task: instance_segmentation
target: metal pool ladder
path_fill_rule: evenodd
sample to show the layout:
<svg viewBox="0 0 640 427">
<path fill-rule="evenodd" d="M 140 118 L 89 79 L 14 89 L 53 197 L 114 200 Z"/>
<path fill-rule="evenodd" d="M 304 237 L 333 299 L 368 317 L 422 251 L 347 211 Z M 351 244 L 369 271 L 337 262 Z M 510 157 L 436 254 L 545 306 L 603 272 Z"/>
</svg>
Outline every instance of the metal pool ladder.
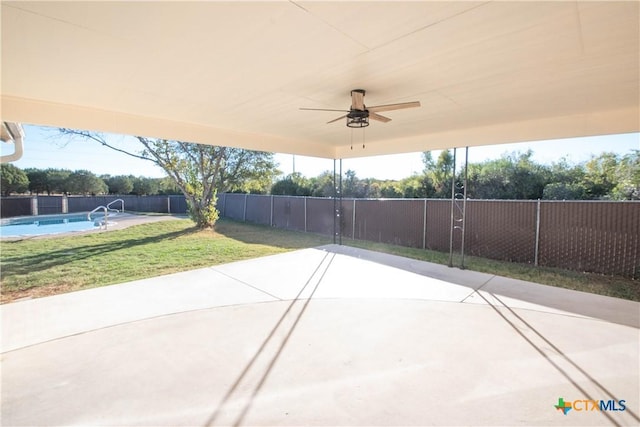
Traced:
<svg viewBox="0 0 640 427">
<path fill-rule="evenodd" d="M 119 213 L 120 212 L 124 212 L 125 209 L 124 204 L 124 200 L 122 199 L 117 199 L 112 201 L 106 205 L 107 210 L 115 211 Z M 118 202 L 121 202 L 121 211 L 118 211 L 117 209 L 113 209 L 112 210 L 111 205 Z"/>
<path fill-rule="evenodd" d="M 107 229 L 108 219 L 108 208 L 102 205 L 97 207 L 90 212 L 88 213 L 87 218 L 90 222 L 91 218 L 91 214 L 92 214 L 97 211 L 102 209 L 104 212 L 104 227 L 105 231 Z"/>
</svg>

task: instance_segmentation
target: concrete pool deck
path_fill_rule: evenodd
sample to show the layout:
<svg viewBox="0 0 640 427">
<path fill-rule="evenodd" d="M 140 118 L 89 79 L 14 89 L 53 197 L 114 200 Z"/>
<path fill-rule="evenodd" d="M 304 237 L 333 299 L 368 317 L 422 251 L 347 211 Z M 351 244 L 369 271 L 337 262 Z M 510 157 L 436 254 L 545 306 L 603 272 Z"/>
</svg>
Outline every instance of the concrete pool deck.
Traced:
<svg viewBox="0 0 640 427">
<path fill-rule="evenodd" d="M 640 303 L 632 302 L 477 273 L 344 246 L 331 245 L 51 297 L 2 305 L 2 425 L 639 425 Z M 580 403 L 565 415 L 556 409 L 559 397 L 567 401 L 602 400 L 624 401 L 625 411 L 583 410 Z"/>
</svg>

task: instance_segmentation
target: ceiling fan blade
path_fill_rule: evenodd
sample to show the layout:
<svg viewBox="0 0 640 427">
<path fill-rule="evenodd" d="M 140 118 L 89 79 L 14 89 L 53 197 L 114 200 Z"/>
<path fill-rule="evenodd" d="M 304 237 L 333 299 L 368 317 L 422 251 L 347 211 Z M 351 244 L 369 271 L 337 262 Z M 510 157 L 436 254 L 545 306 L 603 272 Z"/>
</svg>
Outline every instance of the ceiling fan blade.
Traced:
<svg viewBox="0 0 640 427">
<path fill-rule="evenodd" d="M 349 110 L 339 109 L 326 109 L 308 108 L 300 108 L 300 110 L 317 111 L 323 111 L 342 112 L 349 112 Z"/>
<path fill-rule="evenodd" d="M 342 116 L 328 122 L 326 123 L 329 124 L 345 118 L 347 117 L 347 115 L 343 115 L 345 116 Z"/>
<path fill-rule="evenodd" d="M 419 101 L 411 102 L 383 105 L 368 107 L 369 112 L 379 112 L 395 110 L 404 109 L 409 108 L 420 107 L 421 105 Z"/>
<path fill-rule="evenodd" d="M 364 91 L 358 90 L 353 90 L 352 92 L 351 90 L 352 104 L 352 109 L 361 110 L 361 111 L 365 109 L 364 104 Z"/>
<path fill-rule="evenodd" d="M 373 112 L 369 111 L 369 118 L 375 120 L 385 123 L 386 123 L 392 120 L 391 119 L 387 117 L 383 116 Z"/>
</svg>

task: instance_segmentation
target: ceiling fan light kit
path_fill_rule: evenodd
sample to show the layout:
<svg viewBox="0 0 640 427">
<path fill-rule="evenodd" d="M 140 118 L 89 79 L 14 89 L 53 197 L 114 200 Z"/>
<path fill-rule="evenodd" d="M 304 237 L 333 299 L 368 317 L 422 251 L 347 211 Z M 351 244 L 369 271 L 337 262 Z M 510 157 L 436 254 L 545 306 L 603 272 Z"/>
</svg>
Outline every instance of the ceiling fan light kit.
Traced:
<svg viewBox="0 0 640 427">
<path fill-rule="evenodd" d="M 347 117 L 347 121 L 346 126 L 352 128 L 361 128 L 369 126 L 369 118 L 367 114 L 363 110 L 363 112 L 356 111 L 348 114 Z"/>
</svg>

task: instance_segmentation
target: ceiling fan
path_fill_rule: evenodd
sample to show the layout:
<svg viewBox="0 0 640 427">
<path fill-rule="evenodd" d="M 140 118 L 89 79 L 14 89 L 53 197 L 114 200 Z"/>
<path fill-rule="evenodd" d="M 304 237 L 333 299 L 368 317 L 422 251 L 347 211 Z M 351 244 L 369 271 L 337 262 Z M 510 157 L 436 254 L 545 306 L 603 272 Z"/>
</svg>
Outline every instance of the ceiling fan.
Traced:
<svg viewBox="0 0 640 427">
<path fill-rule="evenodd" d="M 351 98 L 352 102 L 349 110 L 330 109 L 300 108 L 301 110 L 322 111 L 333 111 L 344 112 L 348 113 L 326 123 L 329 124 L 345 118 L 347 119 L 347 126 L 353 128 L 363 128 L 369 125 L 369 118 L 385 123 L 391 121 L 391 119 L 376 113 L 380 112 L 417 107 L 420 107 L 420 101 L 382 105 L 367 107 L 364 104 L 365 89 L 355 89 L 351 91 Z"/>
</svg>

